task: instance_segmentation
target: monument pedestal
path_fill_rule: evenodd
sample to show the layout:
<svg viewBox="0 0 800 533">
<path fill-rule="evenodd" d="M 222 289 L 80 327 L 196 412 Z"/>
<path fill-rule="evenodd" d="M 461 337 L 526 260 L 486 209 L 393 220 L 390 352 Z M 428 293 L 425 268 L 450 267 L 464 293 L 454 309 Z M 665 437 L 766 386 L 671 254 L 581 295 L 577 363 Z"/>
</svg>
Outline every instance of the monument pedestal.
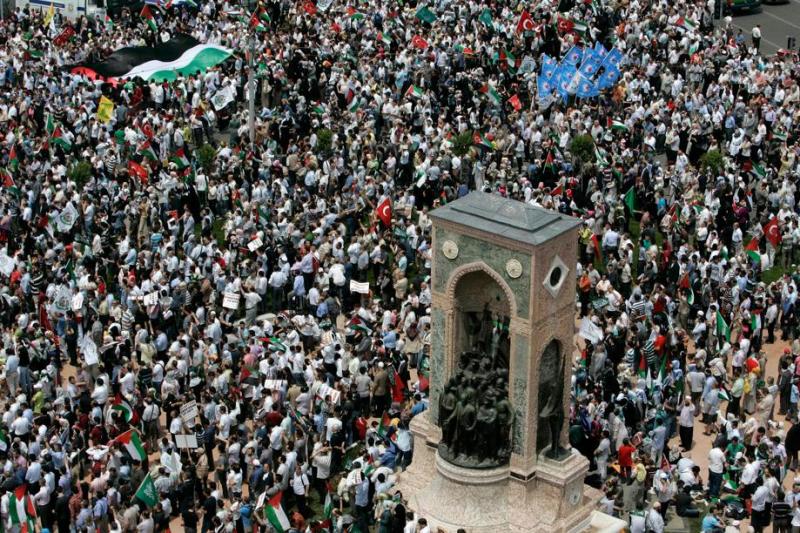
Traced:
<svg viewBox="0 0 800 533">
<path fill-rule="evenodd" d="M 432 221 L 431 324 L 429 409 L 412 420 L 410 429 L 414 437 L 414 454 L 409 469 L 400 475 L 398 487 L 412 509 L 434 527 L 453 533 L 461 526 L 471 533 L 574 532 L 587 530 L 600 493 L 582 485 L 589 465 L 585 457 L 572 453 L 560 460 L 547 458 L 545 445 L 553 442 L 568 443 L 566 422 L 551 430 L 549 422 L 561 411 L 567 421 L 572 371 L 568 363 L 574 342 L 575 282 L 571 268 L 578 263 L 578 220 L 495 195 L 474 192 L 429 213 Z M 463 438 L 465 455 L 484 456 L 475 447 L 489 445 L 488 452 L 501 453 L 510 439 L 510 464 L 501 468 L 465 468 L 446 461 L 437 452 L 443 434 L 437 424 L 447 422 L 449 439 Z M 484 407 L 486 397 L 497 415 L 497 438 L 479 438 L 469 418 Z M 464 419 L 451 417 L 457 402 L 463 402 Z M 504 370 L 485 382 L 477 373 Z M 489 364 L 472 356 L 478 351 L 488 355 Z"/>
<path fill-rule="evenodd" d="M 421 415 L 412 420 L 410 428 L 414 437 L 414 454 L 412 464 L 400 476 L 398 488 L 418 515 L 427 519 L 433 530 L 441 528 L 448 533 L 455 533 L 458 528 L 464 528 L 471 533 L 574 532 L 587 530 L 592 519 L 592 512 L 600 498 L 600 493 L 583 485 L 583 479 L 589 467 L 588 460 L 575 452 L 558 462 L 545 457 L 546 449 L 539 455 L 534 472 L 524 479 L 509 466 L 490 469 L 468 469 L 451 464 L 440 457 L 437 451 L 440 430 Z"/>
</svg>

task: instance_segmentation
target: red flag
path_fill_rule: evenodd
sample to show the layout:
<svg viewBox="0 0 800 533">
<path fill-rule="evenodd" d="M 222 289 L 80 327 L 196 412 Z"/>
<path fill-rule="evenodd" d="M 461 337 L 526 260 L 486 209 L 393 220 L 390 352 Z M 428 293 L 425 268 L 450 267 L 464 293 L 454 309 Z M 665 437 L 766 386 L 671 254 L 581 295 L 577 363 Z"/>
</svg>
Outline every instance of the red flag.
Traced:
<svg viewBox="0 0 800 533">
<path fill-rule="evenodd" d="M 130 175 L 138 177 L 143 184 L 147 184 L 148 180 L 148 171 L 141 165 L 135 162 L 136 161 L 129 160 L 128 165 L 128 171 Z"/>
<path fill-rule="evenodd" d="M 400 375 L 394 370 L 394 379 L 392 385 L 392 398 L 394 402 L 402 403 L 405 399 L 404 393 L 406 386 Z"/>
<path fill-rule="evenodd" d="M 679 288 L 684 289 L 689 289 L 690 287 L 689 274 L 688 276 L 688 273 L 683 275 L 679 283 Z"/>
<path fill-rule="evenodd" d="M 331 30 L 335 33 L 339 33 L 341 30 L 342 29 L 340 25 L 334 21 L 331 25 Z"/>
<path fill-rule="evenodd" d="M 425 49 L 429 46 L 428 45 L 427 41 L 420 36 L 419 35 L 415 35 L 412 39 L 411 44 L 417 48 L 421 49 Z"/>
<path fill-rule="evenodd" d="M 514 95 L 508 99 L 508 103 L 516 110 L 514 111 L 520 111 L 522 107 L 522 104 L 517 94 Z"/>
<path fill-rule="evenodd" d="M 574 24 L 571 20 L 558 16 L 557 28 L 560 33 L 571 33 L 574 29 Z"/>
<path fill-rule="evenodd" d="M 759 239 L 757 238 L 752 238 L 744 248 L 745 251 L 754 251 L 758 252 L 759 250 Z"/>
<path fill-rule="evenodd" d="M 311 1 L 308 1 L 304 3 L 303 8 L 309 15 L 314 16 L 315 16 L 317 12 L 317 8 L 315 4 Z"/>
<path fill-rule="evenodd" d="M 521 33 L 525 31 L 533 31 L 535 27 L 534 22 L 530 14 L 527 10 L 523 10 L 520 16 L 516 29 L 517 33 Z"/>
<path fill-rule="evenodd" d="M 592 234 L 591 239 L 595 251 L 596 259 L 602 262 L 603 259 L 601 246 L 597 234 Z"/>
<path fill-rule="evenodd" d="M 149 139 L 153 139 L 154 135 L 154 132 L 150 124 L 147 123 L 143 123 L 140 129 L 143 134 Z"/>
<path fill-rule="evenodd" d="M 773 246 L 777 248 L 782 239 L 777 217 L 773 216 L 769 223 L 765 225 L 763 230 L 766 237 L 770 242 Z"/>
<path fill-rule="evenodd" d="M 563 187 L 560 185 L 551 191 L 551 196 L 556 197 L 561 196 L 563 193 Z"/>
<path fill-rule="evenodd" d="M 387 196 L 376 208 L 376 213 L 377 217 L 381 220 L 385 227 L 390 227 L 392 219 L 392 209 L 390 200 Z"/>
</svg>

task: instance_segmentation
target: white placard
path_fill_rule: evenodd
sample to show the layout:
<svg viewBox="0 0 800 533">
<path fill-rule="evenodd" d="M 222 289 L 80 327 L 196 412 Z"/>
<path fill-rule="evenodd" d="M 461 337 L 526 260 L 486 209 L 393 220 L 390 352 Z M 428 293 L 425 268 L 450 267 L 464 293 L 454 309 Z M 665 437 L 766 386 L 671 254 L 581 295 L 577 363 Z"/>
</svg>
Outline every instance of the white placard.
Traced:
<svg viewBox="0 0 800 533">
<path fill-rule="evenodd" d="M 249 250 L 253 252 L 260 248 L 263 244 L 263 243 L 261 239 L 257 237 L 249 242 L 247 245 Z"/>
<path fill-rule="evenodd" d="M 281 391 L 286 383 L 286 380 L 264 380 L 264 387 L 272 391 Z"/>
<path fill-rule="evenodd" d="M 98 351 L 96 345 L 89 335 L 85 335 L 83 344 L 82 348 L 82 352 L 84 359 L 85 363 L 90 366 L 99 363 Z"/>
<path fill-rule="evenodd" d="M 195 418 L 199 413 L 196 401 L 192 400 L 182 405 L 180 409 L 180 415 L 183 421 L 188 425 L 193 424 Z"/>
<path fill-rule="evenodd" d="M 175 443 L 179 449 L 194 449 L 199 448 L 196 435 L 190 434 L 185 435 L 175 435 Z"/>
<path fill-rule="evenodd" d="M 363 294 L 369 294 L 370 291 L 368 282 L 358 282 L 351 279 L 349 288 L 351 292 Z"/>
<path fill-rule="evenodd" d="M 15 259 L 3 253 L 0 257 L 0 273 L 8 277 L 12 274 L 15 268 Z"/>
<path fill-rule="evenodd" d="M 73 296 L 71 304 L 73 311 L 78 312 L 82 309 L 84 300 L 83 293 L 79 292 Z"/>
<path fill-rule="evenodd" d="M 334 389 L 326 384 L 322 384 L 319 388 L 318 395 L 322 400 L 329 396 L 331 401 L 334 405 L 338 405 L 340 401 L 341 394 L 339 390 Z"/>
<path fill-rule="evenodd" d="M 158 292 L 153 292 L 149 294 L 148 294 L 143 297 L 143 302 L 145 306 L 152 306 L 157 304 L 158 302 Z"/>
<path fill-rule="evenodd" d="M 234 293 L 226 292 L 223 296 L 223 305 L 222 303 L 223 308 L 235 310 L 239 308 L 240 294 L 238 293 Z"/>
</svg>

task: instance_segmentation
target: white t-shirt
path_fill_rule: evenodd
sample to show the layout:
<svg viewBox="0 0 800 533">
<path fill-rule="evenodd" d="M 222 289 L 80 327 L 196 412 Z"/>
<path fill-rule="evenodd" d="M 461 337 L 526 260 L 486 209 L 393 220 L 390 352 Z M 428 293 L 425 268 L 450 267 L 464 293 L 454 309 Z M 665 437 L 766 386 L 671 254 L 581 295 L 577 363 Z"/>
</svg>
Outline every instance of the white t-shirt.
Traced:
<svg viewBox="0 0 800 533">
<path fill-rule="evenodd" d="M 715 447 L 710 450 L 708 455 L 709 467 L 709 471 L 714 473 L 721 474 L 724 472 L 725 454 L 721 449 Z"/>
</svg>

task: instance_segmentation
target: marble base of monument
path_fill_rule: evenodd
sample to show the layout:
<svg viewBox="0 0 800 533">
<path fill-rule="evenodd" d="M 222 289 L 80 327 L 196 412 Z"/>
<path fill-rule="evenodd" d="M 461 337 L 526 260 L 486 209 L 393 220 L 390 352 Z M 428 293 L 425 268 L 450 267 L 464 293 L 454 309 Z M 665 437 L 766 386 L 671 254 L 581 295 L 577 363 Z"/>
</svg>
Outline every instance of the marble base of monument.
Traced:
<svg viewBox="0 0 800 533">
<path fill-rule="evenodd" d="M 528 479 L 521 479 L 513 474 L 511 468 L 471 469 L 456 466 L 442 459 L 437 453 L 438 429 L 422 417 L 418 417 L 411 423 L 411 430 L 415 437 L 414 459 L 409 468 L 400 475 L 398 488 L 418 515 L 427 519 L 432 531 L 441 528 L 448 533 L 456 533 L 458 528 L 464 528 L 471 533 L 501 533 L 575 532 L 591 530 L 592 513 L 600 496 L 599 492 L 583 484 L 583 478 L 589 467 L 588 461 L 576 452 L 559 461 L 549 460 L 540 454 L 535 474 Z"/>
</svg>

